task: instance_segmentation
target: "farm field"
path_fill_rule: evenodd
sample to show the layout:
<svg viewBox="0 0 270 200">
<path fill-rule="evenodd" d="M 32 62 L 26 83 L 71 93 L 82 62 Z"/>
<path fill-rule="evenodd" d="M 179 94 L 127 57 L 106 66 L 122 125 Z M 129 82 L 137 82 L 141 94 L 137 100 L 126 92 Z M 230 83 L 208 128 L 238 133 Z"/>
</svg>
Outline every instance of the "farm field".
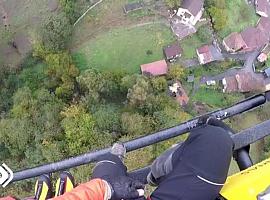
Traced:
<svg viewBox="0 0 270 200">
<path fill-rule="evenodd" d="M 163 25 L 156 24 L 139 27 L 129 28 L 130 29 L 122 28 L 116 29 L 103 34 L 99 35 L 94 39 L 89 41 L 83 45 L 81 49 L 74 53 L 74 58 L 75 62 L 80 69 L 80 70 L 84 70 L 90 67 L 97 68 L 103 70 L 121 70 L 125 71 L 129 73 L 139 73 L 139 66 L 142 64 L 151 62 L 163 59 L 163 53 L 162 48 L 166 45 L 170 44 L 175 40 L 169 28 Z"/>
</svg>

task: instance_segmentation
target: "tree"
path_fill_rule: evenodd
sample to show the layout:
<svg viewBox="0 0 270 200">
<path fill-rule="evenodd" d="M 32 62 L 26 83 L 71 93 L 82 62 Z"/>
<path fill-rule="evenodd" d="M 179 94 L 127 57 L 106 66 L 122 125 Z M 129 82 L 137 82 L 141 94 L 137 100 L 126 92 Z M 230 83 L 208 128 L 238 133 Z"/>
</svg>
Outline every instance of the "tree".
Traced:
<svg viewBox="0 0 270 200">
<path fill-rule="evenodd" d="M 63 128 L 65 132 L 65 138 L 69 154 L 72 155 L 76 155 L 100 148 L 111 144 L 112 140 L 112 135 L 99 133 L 95 129 L 95 121 L 92 115 L 86 112 L 82 106 L 78 105 L 72 105 L 65 109 L 62 113 L 64 118 L 61 123 Z"/>
<path fill-rule="evenodd" d="M 198 36 L 201 41 L 206 43 L 207 42 L 212 38 L 212 33 L 208 26 L 202 26 L 198 28 L 197 33 Z"/>
<path fill-rule="evenodd" d="M 169 128 L 181 123 L 189 119 L 190 118 L 189 114 L 188 114 L 183 111 L 179 109 L 176 109 L 172 107 L 165 107 L 163 110 L 156 112 L 153 115 L 157 125 L 157 128 L 160 129 Z"/>
<path fill-rule="evenodd" d="M 153 88 L 154 92 L 159 93 L 161 93 L 166 91 L 168 86 L 165 77 L 156 77 L 151 79 L 151 84 Z"/>
<path fill-rule="evenodd" d="M 14 164 L 17 166 L 28 167 L 45 162 L 49 162 L 58 160 L 64 157 L 63 150 L 61 145 L 62 134 L 62 130 L 59 125 L 61 119 L 59 114 L 62 109 L 64 104 L 56 97 L 45 89 L 38 90 L 32 94 L 32 91 L 27 87 L 19 89 L 14 95 L 13 102 L 13 107 L 11 110 L 10 117 L 0 121 L 0 138 L 2 142 L 4 142 L 6 148 L 10 154 L 10 159 L 16 160 L 18 164 Z M 47 151 L 51 151 L 51 153 L 46 153 Z M 53 149 L 49 148 L 51 147 L 56 147 Z"/>
<path fill-rule="evenodd" d="M 172 8 L 179 7 L 181 4 L 181 0 L 165 0 L 165 4 L 166 3 L 168 7 Z"/>
<path fill-rule="evenodd" d="M 141 75 L 135 74 L 131 75 L 128 75 L 124 76 L 121 80 L 121 85 L 120 83 L 121 88 L 121 92 L 122 91 L 127 93 L 129 89 L 131 89 L 136 83 L 137 79 L 141 77 Z"/>
<path fill-rule="evenodd" d="M 143 77 L 140 78 L 136 80 L 136 84 L 130 89 L 128 91 L 127 98 L 129 102 L 129 105 L 137 107 L 143 105 L 146 99 L 149 92 L 150 88 L 149 82 Z"/>
<path fill-rule="evenodd" d="M 212 6 L 208 9 L 208 11 L 210 15 L 216 31 L 219 31 L 225 28 L 227 24 L 228 17 L 226 9 L 216 7 Z"/>
<path fill-rule="evenodd" d="M 112 104 L 108 104 L 110 105 L 102 105 L 99 107 L 98 107 L 96 111 L 93 115 L 93 117 L 95 121 L 95 125 L 99 131 L 103 132 L 118 133 L 117 135 L 119 135 L 120 132 L 121 134 L 121 114 L 119 110 L 119 108 Z"/>
<path fill-rule="evenodd" d="M 69 20 L 64 13 L 57 13 L 59 14 L 55 14 L 48 18 L 48 19 L 44 24 L 43 26 L 41 36 L 42 34 L 42 43 L 45 47 L 47 49 L 52 52 L 54 52 L 63 51 L 66 47 L 67 43 L 69 40 L 72 34 L 72 29 L 73 27 Z"/>
<path fill-rule="evenodd" d="M 70 21 L 72 23 L 74 23 L 76 20 L 78 16 L 78 14 L 76 12 L 76 6 L 78 2 L 75 1 L 77 0 L 60 0 L 60 3 L 67 17 Z"/>
<path fill-rule="evenodd" d="M 168 75 L 168 78 L 172 80 L 182 80 L 185 76 L 185 72 L 184 68 L 178 65 L 174 65 L 170 67 Z"/>
<path fill-rule="evenodd" d="M 90 102 L 95 104 L 99 102 L 101 98 L 101 95 L 99 95 L 103 92 L 105 92 L 105 82 L 102 76 L 102 74 L 97 71 L 93 69 L 89 69 L 84 72 L 78 77 L 77 76 L 77 80 L 81 89 L 85 94 L 86 97 L 88 97 L 89 101 Z"/>
<path fill-rule="evenodd" d="M 56 95 L 66 100 L 70 99 L 75 89 L 76 79 L 76 78 L 79 74 L 79 71 L 77 67 L 73 64 L 71 56 L 68 52 L 51 53 L 43 52 L 41 53 L 37 51 L 35 55 L 38 56 L 38 55 L 43 57 L 40 57 L 46 62 L 47 66 L 46 74 L 47 76 L 47 82 L 45 78 L 45 80 L 46 86 L 51 90 L 55 91 Z"/>
<path fill-rule="evenodd" d="M 137 113 L 123 113 L 121 118 L 122 128 L 123 132 L 129 135 L 136 136 L 143 135 L 141 134 L 151 133 L 153 129 L 152 128 L 153 121 L 152 120 L 150 117 L 146 116 L 145 117 Z"/>
</svg>

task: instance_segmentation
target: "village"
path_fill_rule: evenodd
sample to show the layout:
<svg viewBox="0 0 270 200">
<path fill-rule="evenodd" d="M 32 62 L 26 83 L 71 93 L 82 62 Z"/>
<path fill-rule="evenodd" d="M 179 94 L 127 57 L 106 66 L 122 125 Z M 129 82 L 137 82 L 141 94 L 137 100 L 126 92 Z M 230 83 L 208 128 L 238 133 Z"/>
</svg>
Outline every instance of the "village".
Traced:
<svg viewBox="0 0 270 200">
<path fill-rule="evenodd" d="M 0 158 L 15 171 L 61 160 L 112 146 L 115 141 L 125 142 L 161 131 L 176 127 L 186 122 L 191 127 L 189 121 L 216 111 L 219 119 L 219 111 L 257 97 L 264 97 L 264 92 L 270 91 L 270 0 L 22 0 L 0 0 Z M 185 140 L 189 134 L 185 134 L 129 153 L 125 162 L 131 171 L 151 164 L 154 159 L 171 146 Z M 238 133 L 270 119 L 269 104 L 265 104 L 256 109 L 227 118 L 228 113 L 224 113 L 224 122 Z M 250 154 L 255 164 L 270 156 L 270 137 L 265 140 L 251 145 Z M 33 180 L 10 187 L 15 196 L 28 196 L 32 194 Z M 86 182 L 93 165 L 71 169 L 78 183 Z M 229 174 L 233 174 L 239 171 L 238 167 L 232 163 Z M 0 188 L 1 195 L 10 195 L 10 191 Z"/>
<path fill-rule="evenodd" d="M 164 23 L 163 29 L 170 29 L 174 36 L 173 42 L 167 43 L 162 42 L 162 49 L 156 49 L 158 55 L 163 55 L 163 60 L 148 59 L 153 61 L 149 63 L 136 63 L 141 65 L 140 70 L 143 75 L 154 77 L 162 76 L 167 74 L 171 66 L 177 65 L 191 71 L 186 76 L 185 82 L 193 85 L 194 91 L 187 91 L 180 80 L 169 84 L 168 88 L 174 88 L 169 93 L 177 98 L 181 106 L 187 104 L 189 99 L 188 95 L 193 95 L 201 85 L 205 85 L 209 88 L 217 89 L 225 93 L 237 93 L 257 92 L 269 90 L 270 71 L 267 60 L 270 53 L 270 47 L 269 43 L 270 39 L 270 20 L 269 15 L 270 5 L 268 0 L 257 0 L 246 3 L 253 13 L 249 14 L 256 15 L 258 19 L 255 26 L 247 26 L 240 32 L 232 32 L 227 34 L 222 37 L 213 31 L 213 23 L 210 18 L 206 14 L 205 4 L 204 0 L 183 0 L 180 6 L 169 10 L 164 5 L 153 9 L 152 5 L 158 6 L 146 0 L 144 1 L 135 1 L 122 5 L 123 18 L 127 18 L 134 13 L 143 12 L 151 9 L 158 13 L 161 18 L 160 22 Z M 18 63 L 20 58 L 27 54 L 31 49 L 31 39 L 24 33 L 22 34 L 15 34 L 12 40 L 7 47 L 0 46 L 1 50 L 4 54 L 7 62 L 13 62 Z M 194 77 L 194 70 L 201 68 L 207 69 L 209 64 L 213 64 L 216 66 L 224 62 L 231 62 L 232 66 L 224 71 L 221 70 L 219 74 L 215 73 L 214 75 L 204 74 L 196 81 L 198 78 Z M 1 5 L 2 13 L 2 22 L 6 28 L 10 26 L 8 14 Z M 57 0 L 49 0 L 48 7 L 50 12 L 56 12 L 59 6 Z M 194 46 L 192 44 L 185 44 L 187 40 L 196 41 L 196 34 L 202 34 L 206 38 Z M 146 55 L 151 56 L 153 50 L 149 50 Z M 77 52 L 74 53 L 76 58 Z M 94 2 L 100 3 L 98 0 Z M 94 64 L 100 65 L 98 62 Z M 185 99 L 183 103 L 181 99 Z"/>
<path fill-rule="evenodd" d="M 260 18 L 257 23 L 256 27 L 248 27 L 240 33 L 234 32 L 225 37 L 222 42 L 215 40 L 210 44 L 204 45 L 196 49 L 197 57 L 200 66 L 203 67 L 207 63 L 223 61 L 225 59 L 237 59 L 244 56 L 244 65 L 232 73 L 228 73 L 228 76 L 225 71 L 222 75 L 218 75 L 211 77 L 203 77 L 201 82 L 210 87 L 216 85 L 221 88 L 224 93 L 241 92 L 241 93 L 252 92 L 260 92 L 270 90 L 270 67 L 266 67 L 265 69 L 258 71 L 256 66 L 267 61 L 270 54 L 270 3 L 266 0 L 256 0 L 254 3 L 256 14 L 260 16 Z M 196 33 L 195 25 L 202 20 L 204 9 L 204 0 L 184 0 L 178 10 L 174 10 L 170 15 L 169 19 L 172 31 L 178 38 L 180 44 L 171 44 L 163 48 L 164 56 L 165 59 L 151 63 L 141 65 L 141 73 L 148 76 L 159 76 L 167 74 L 169 68 L 171 63 L 177 62 L 183 53 L 183 49 L 181 47 L 181 40 L 187 37 L 192 37 L 192 34 Z M 173 95 L 182 107 L 187 104 L 189 99 L 185 90 L 178 80 L 169 87 L 172 97 Z M 143 3 L 141 2 L 128 4 L 124 8 L 125 12 L 139 9 L 143 7 Z M 187 77 L 188 82 L 193 82 L 195 76 L 191 75 Z"/>
</svg>

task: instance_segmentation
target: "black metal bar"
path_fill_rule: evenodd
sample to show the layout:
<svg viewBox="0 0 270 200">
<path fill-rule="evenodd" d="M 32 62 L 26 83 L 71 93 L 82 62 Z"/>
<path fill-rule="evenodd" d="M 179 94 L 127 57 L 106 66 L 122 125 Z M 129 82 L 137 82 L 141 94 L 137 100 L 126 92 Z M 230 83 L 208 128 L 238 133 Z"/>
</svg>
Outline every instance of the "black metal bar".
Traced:
<svg viewBox="0 0 270 200">
<path fill-rule="evenodd" d="M 106 148 L 98 151 L 88 153 L 60 161 L 40 166 L 33 168 L 20 171 L 14 173 L 14 177 L 12 182 L 14 182 L 22 180 L 39 176 L 43 174 L 56 172 L 67 169 L 94 162 L 101 156 L 109 152 L 110 148 Z M 154 133 L 153 134 L 138 138 L 125 143 L 127 151 L 131 151 L 151 145 L 180 135 L 188 132 L 192 129 L 198 127 L 198 117 L 171 128 Z M 248 111 L 257 107 L 264 104 L 266 101 L 265 95 L 259 94 L 247 99 L 240 102 L 232 106 L 222 110 L 218 110 L 207 114 L 208 115 L 212 115 L 222 120 L 223 120 L 241 113 Z"/>
<path fill-rule="evenodd" d="M 248 151 L 244 148 L 240 149 L 235 152 L 235 154 L 234 158 L 237 163 L 238 167 L 239 167 L 240 171 L 242 171 L 252 166 L 253 164 L 253 163 Z"/>
<path fill-rule="evenodd" d="M 270 135 L 270 120 L 269 120 L 255 126 L 242 131 L 232 136 L 232 138 L 235 144 L 234 150 L 236 151 L 242 149 L 247 146 L 255 142 L 264 138 L 265 137 Z M 143 183 L 147 183 L 146 178 L 147 175 L 150 171 L 150 166 L 146 166 L 148 167 L 143 167 L 145 168 L 135 170 L 129 173 L 129 176 L 141 181 Z M 251 163 L 245 163 L 248 165 Z"/>
</svg>

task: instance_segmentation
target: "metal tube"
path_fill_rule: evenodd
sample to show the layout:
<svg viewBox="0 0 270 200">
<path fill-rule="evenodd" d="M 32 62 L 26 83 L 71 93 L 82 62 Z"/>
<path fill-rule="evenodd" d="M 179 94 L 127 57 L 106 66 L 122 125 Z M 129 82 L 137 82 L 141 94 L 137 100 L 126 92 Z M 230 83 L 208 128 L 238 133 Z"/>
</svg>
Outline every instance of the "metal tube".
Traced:
<svg viewBox="0 0 270 200">
<path fill-rule="evenodd" d="M 108 148 L 97 151 L 88 153 L 60 161 L 20 171 L 14 173 L 14 178 L 12 182 L 14 182 L 39 176 L 43 174 L 56 172 L 67 169 L 94 162 L 101 156 L 109 152 L 111 148 Z M 130 141 L 125 143 L 127 151 L 131 151 L 151 145 L 183 134 L 188 132 L 192 129 L 198 127 L 198 117 L 193 119 L 171 128 L 159 131 L 150 135 L 144 136 Z M 222 110 L 218 110 L 207 114 L 208 115 L 212 115 L 222 120 L 226 119 L 233 116 L 247 111 L 262 105 L 266 102 L 266 97 L 262 94 L 260 94 L 247 99 L 236 104 L 231 107 Z"/>
</svg>

